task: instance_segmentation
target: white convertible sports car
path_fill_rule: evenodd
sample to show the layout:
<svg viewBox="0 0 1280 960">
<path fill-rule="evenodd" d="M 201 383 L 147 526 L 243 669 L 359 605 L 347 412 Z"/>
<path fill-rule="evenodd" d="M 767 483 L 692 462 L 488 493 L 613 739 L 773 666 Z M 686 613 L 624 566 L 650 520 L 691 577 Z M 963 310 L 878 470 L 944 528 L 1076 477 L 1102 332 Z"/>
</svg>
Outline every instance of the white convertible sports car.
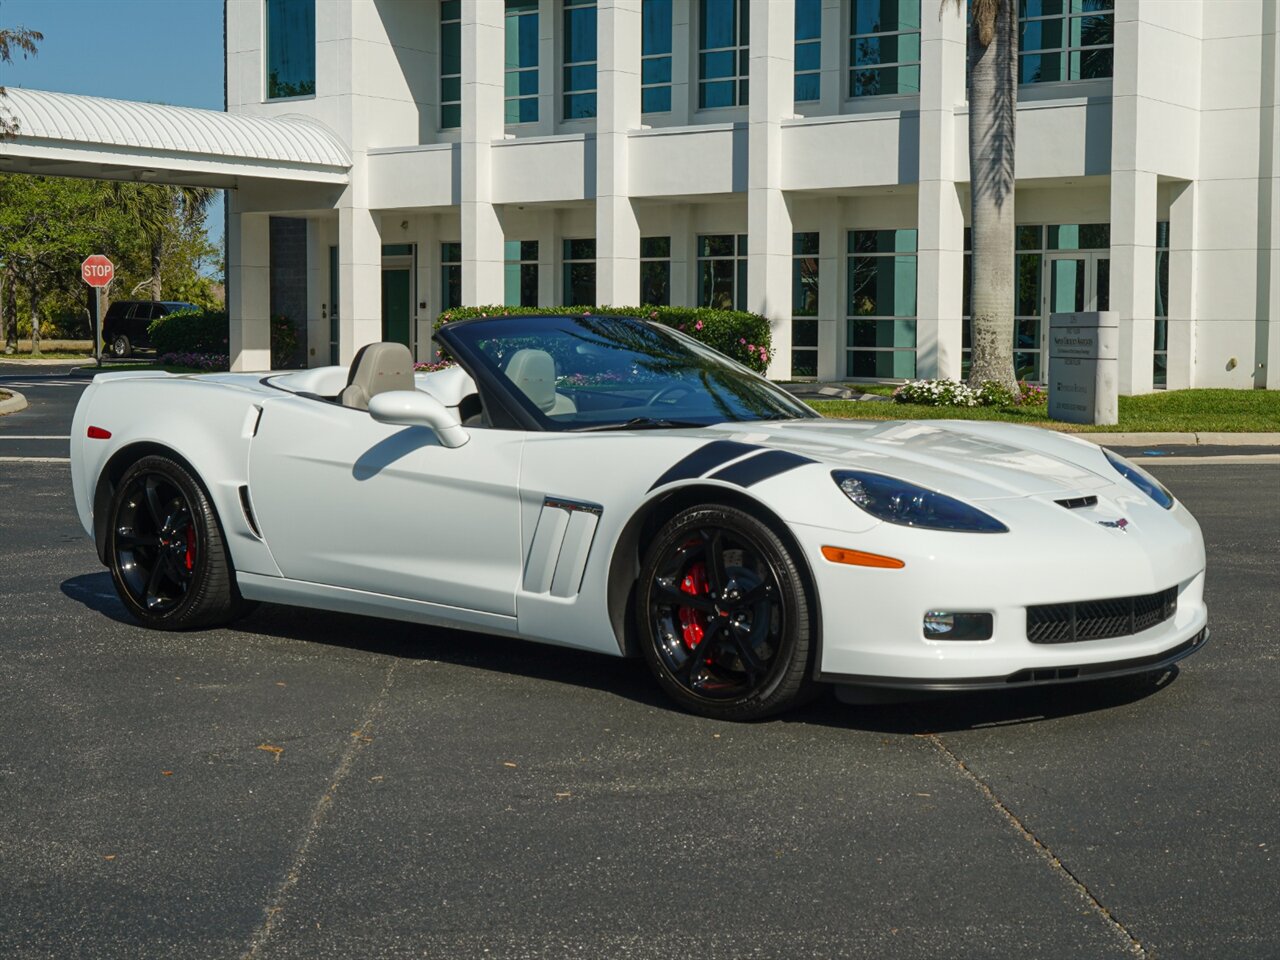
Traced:
<svg viewBox="0 0 1280 960">
<path fill-rule="evenodd" d="M 72 475 L 78 512 L 129 611 L 146 626 L 175 630 L 228 622 L 255 600 L 300 605 L 476 630 L 613 654 L 643 656 L 663 688 L 684 708 L 723 719 L 750 719 L 783 710 L 819 683 L 942 690 L 998 689 L 1156 671 L 1195 651 L 1207 640 L 1203 538 L 1192 515 L 1145 471 L 1089 442 L 1033 428 L 964 421 L 863 422 L 823 419 L 781 389 L 677 331 L 644 321 L 613 317 L 497 317 L 448 324 L 437 335 L 457 365 L 416 375 L 405 347 L 381 342 L 362 349 L 351 366 L 269 374 L 116 373 L 97 377 L 80 400 L 72 432 Z"/>
</svg>

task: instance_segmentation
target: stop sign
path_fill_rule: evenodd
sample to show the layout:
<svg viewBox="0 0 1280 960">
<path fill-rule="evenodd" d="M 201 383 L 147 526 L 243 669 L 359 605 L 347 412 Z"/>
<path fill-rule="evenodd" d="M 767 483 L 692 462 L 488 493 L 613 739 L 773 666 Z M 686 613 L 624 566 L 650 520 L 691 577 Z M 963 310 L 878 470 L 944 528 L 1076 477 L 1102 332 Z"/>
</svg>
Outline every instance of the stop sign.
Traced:
<svg viewBox="0 0 1280 960">
<path fill-rule="evenodd" d="M 97 254 L 87 257 L 82 264 L 82 277 L 86 283 L 93 287 L 106 287 L 112 282 L 114 274 L 114 264 L 104 255 Z"/>
</svg>

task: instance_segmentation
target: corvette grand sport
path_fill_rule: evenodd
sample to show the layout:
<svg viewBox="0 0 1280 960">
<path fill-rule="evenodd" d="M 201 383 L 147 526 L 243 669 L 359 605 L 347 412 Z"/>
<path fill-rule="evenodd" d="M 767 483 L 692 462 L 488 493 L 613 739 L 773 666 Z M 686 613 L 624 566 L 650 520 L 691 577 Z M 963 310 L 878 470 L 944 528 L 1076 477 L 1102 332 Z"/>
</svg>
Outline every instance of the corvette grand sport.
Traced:
<svg viewBox="0 0 1280 960">
<path fill-rule="evenodd" d="M 1203 540 L 1195 519 L 1152 476 L 1113 453 L 1082 440 L 1034 428 L 965 421 L 870 422 L 825 419 L 770 382 L 675 330 L 629 317 L 488 317 L 444 325 L 437 338 L 456 364 L 416 374 L 407 348 L 384 342 L 363 348 L 350 366 L 264 374 L 113 373 L 97 377 L 79 402 L 72 431 L 71 466 L 78 513 L 129 612 L 147 627 L 184 630 L 230 622 L 257 600 L 395 618 L 645 659 L 663 689 L 685 709 L 724 719 L 756 719 L 799 703 L 820 684 L 936 690 L 1000 689 L 1158 671 L 1207 642 Z"/>
</svg>

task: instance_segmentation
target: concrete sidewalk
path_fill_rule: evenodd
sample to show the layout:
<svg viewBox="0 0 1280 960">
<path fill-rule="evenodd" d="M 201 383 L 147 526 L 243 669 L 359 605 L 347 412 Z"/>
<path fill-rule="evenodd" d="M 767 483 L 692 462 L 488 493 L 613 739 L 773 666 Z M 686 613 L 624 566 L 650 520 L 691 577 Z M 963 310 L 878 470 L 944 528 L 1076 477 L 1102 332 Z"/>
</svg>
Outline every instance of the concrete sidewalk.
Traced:
<svg viewBox="0 0 1280 960">
<path fill-rule="evenodd" d="M 1124 432 L 1109 433 L 1095 432 L 1072 432 L 1072 435 L 1103 445 L 1128 447 L 1150 445 L 1256 446 L 1280 446 L 1280 432 L 1253 432 L 1154 433 Z"/>
</svg>

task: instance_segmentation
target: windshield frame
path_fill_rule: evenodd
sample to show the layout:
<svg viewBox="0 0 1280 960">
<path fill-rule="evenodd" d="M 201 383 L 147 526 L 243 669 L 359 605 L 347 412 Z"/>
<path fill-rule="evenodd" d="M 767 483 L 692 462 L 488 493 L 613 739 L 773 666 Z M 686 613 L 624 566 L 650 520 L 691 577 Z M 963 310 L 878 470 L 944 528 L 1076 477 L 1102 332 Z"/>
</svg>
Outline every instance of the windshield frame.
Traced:
<svg viewBox="0 0 1280 960">
<path fill-rule="evenodd" d="M 459 336 L 461 332 L 473 333 L 476 326 L 506 327 L 522 322 L 531 333 L 551 327 L 559 328 L 564 321 L 579 325 L 584 318 L 567 313 L 470 318 L 447 323 L 436 330 L 436 336 L 458 362 L 474 379 L 495 424 L 507 420 L 512 427 L 539 432 L 592 432 L 602 430 L 647 429 L 643 425 L 629 428 L 625 425 L 633 416 L 621 414 L 616 425 L 604 420 L 587 423 L 571 423 L 555 420 L 542 413 L 525 394 L 497 369 L 490 358 L 472 345 L 470 336 Z M 821 415 L 773 382 L 699 341 L 671 327 L 634 316 L 603 314 L 591 318 L 637 324 L 654 331 L 696 354 L 731 369 L 734 374 L 754 381 L 795 416 L 787 419 L 820 419 Z M 784 418 L 764 418 L 722 419 L 675 427 L 670 429 L 697 429 L 722 423 L 747 423 L 776 422 Z M 671 419 L 683 420 L 679 410 L 671 410 Z"/>
</svg>

